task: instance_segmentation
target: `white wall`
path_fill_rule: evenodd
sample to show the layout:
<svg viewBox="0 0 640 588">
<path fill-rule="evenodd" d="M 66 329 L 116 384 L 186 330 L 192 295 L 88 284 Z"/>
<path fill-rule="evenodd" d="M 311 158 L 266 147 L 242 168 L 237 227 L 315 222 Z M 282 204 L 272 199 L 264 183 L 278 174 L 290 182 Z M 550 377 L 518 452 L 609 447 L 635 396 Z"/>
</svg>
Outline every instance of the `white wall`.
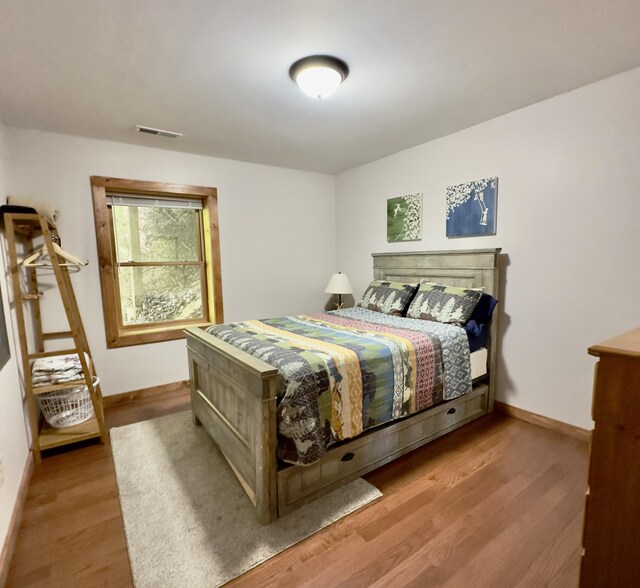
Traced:
<svg viewBox="0 0 640 588">
<path fill-rule="evenodd" d="M 371 252 L 501 246 L 509 260 L 500 311 L 504 334 L 499 379 L 499 400 L 584 427 L 590 426 L 589 412 L 593 361 L 586 356 L 586 346 L 640 323 L 637 296 L 640 277 L 634 257 L 639 249 L 640 187 L 640 116 L 636 105 L 640 89 L 640 68 L 481 124 L 334 177 L 154 149 L 13 128 L 5 128 L 7 192 L 56 202 L 61 210 L 60 228 L 66 248 L 88 258 L 91 265 L 73 278 L 92 350 L 107 395 L 187 378 L 184 341 L 106 350 L 89 184 L 90 174 L 217 186 L 219 194 L 225 320 L 233 320 L 322 309 L 326 300 L 323 290 L 329 275 L 338 269 L 348 272 L 359 297 L 371 276 Z M 445 186 L 492 175 L 499 176 L 498 234 L 494 237 L 448 240 L 444 236 Z M 419 242 L 389 245 L 385 233 L 385 198 L 419 191 L 424 193 L 424 239 Z"/>
<path fill-rule="evenodd" d="M 322 310 L 328 297 L 323 292 L 329 277 L 335 270 L 335 181 L 333 176 L 309 173 L 143 147 L 7 127 L 9 193 L 56 203 L 61 211 L 58 225 L 64 248 L 90 261 L 89 266 L 72 277 L 79 306 L 104 393 L 108 395 L 172 382 L 188 378 L 185 340 L 106 350 L 91 194 L 89 176 L 97 175 L 218 187 L 218 195 L 225 321 L 229 321 Z"/>
<path fill-rule="evenodd" d="M 640 249 L 640 69 L 635 69 L 344 173 L 336 179 L 338 266 L 350 276 L 358 298 L 371 278 L 371 252 L 501 247 L 508 258 L 505 290 L 500 307 L 503 336 L 498 385 L 498 400 L 581 427 L 591 427 L 590 408 L 594 360 L 586 355 L 587 346 L 640 325 L 640 275 L 638 260 Z M 497 236 L 449 240 L 445 236 L 445 192 L 447 186 L 490 176 L 499 176 Z M 386 243 L 385 199 L 413 192 L 424 192 L 424 224 L 422 241 L 402 244 Z"/>
<path fill-rule="evenodd" d="M 29 451 L 23 411 L 21 387 L 19 381 L 17 364 L 19 360 L 13 338 L 10 309 L 8 297 L 8 282 L 4 256 L 0 254 L 0 289 L 11 350 L 11 357 L 4 367 L 0 368 L 0 456 L 5 480 L 0 487 L 0 551 L 2 550 L 13 511 Z M 3 201 L 6 193 L 6 130 L 0 123 L 0 201 Z"/>
</svg>

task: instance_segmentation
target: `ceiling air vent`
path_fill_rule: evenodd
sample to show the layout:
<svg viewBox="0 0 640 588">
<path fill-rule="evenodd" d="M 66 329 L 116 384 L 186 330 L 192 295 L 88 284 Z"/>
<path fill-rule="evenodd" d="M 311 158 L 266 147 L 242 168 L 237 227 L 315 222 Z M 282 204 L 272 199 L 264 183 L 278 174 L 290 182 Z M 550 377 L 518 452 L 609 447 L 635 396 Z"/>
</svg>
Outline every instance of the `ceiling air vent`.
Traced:
<svg viewBox="0 0 640 588">
<path fill-rule="evenodd" d="M 139 125 L 136 125 L 136 128 L 139 133 L 144 133 L 157 136 L 168 137 L 173 139 L 184 136 L 181 133 L 165 130 Z"/>
</svg>

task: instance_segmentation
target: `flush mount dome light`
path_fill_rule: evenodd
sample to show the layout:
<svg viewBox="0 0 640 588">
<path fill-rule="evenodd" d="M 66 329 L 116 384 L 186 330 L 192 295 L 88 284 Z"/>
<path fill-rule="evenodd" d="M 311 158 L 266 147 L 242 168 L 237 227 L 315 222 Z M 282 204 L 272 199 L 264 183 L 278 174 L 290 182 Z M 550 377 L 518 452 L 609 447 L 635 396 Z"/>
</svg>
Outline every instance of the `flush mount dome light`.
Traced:
<svg viewBox="0 0 640 588">
<path fill-rule="evenodd" d="M 334 93 L 348 75 L 349 69 L 345 62 L 337 58 L 326 55 L 315 55 L 302 58 L 291 65 L 289 72 L 291 79 L 295 81 L 303 92 L 310 96 L 318 99 L 327 97 Z"/>
</svg>

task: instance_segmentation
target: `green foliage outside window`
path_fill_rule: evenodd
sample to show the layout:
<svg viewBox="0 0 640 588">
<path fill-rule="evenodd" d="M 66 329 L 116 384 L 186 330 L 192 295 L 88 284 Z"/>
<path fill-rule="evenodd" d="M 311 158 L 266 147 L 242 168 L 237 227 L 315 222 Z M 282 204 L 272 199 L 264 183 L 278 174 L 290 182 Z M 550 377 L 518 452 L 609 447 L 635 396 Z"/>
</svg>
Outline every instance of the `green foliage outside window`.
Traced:
<svg viewBox="0 0 640 588">
<path fill-rule="evenodd" d="M 151 206 L 129 206 L 113 205 L 112 210 L 123 325 L 158 323 L 203 317 L 201 253 L 200 212 L 194 209 Z"/>
</svg>

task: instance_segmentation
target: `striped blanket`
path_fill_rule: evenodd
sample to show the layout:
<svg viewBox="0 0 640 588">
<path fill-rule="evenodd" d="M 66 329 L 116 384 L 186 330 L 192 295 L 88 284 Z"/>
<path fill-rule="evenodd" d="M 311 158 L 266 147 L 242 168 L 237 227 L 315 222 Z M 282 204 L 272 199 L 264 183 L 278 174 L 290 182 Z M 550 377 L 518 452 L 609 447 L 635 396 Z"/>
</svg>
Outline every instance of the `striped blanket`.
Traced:
<svg viewBox="0 0 640 588">
<path fill-rule="evenodd" d="M 429 321 L 397 317 L 361 308 L 353 308 L 330 312 L 217 325 L 207 328 L 209 333 L 277 368 L 282 378 L 282 387 L 278 397 L 278 457 L 288 463 L 307 465 L 319 460 L 333 443 L 355 437 L 365 430 L 411 414 L 471 391 L 471 382 L 468 340 L 464 330 L 456 326 Z"/>
</svg>

